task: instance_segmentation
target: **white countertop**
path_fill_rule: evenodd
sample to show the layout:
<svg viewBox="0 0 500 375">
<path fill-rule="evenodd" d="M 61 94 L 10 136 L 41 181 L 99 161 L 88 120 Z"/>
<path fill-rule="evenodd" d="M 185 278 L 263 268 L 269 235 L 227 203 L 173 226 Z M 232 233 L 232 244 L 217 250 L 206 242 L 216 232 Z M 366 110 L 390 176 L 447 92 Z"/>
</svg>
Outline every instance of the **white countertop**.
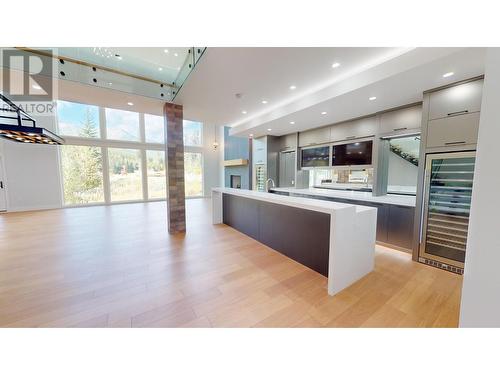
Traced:
<svg viewBox="0 0 500 375">
<path fill-rule="evenodd" d="M 263 201 L 271 203 L 281 204 L 294 207 L 327 213 L 331 213 L 336 210 L 347 209 L 353 207 L 359 212 L 374 208 L 364 206 L 347 204 L 346 203 L 332 202 L 316 200 L 308 198 L 288 196 L 251 190 L 228 188 L 213 188 L 212 190 L 216 192 L 229 194 Z"/>
<path fill-rule="evenodd" d="M 343 199 L 347 199 L 370 202 L 386 204 L 391 204 L 403 206 L 415 207 L 416 203 L 416 196 L 398 195 L 393 194 L 382 196 L 373 196 L 371 192 L 348 191 L 338 190 L 334 190 L 315 188 L 300 189 L 296 188 L 273 188 L 272 190 L 290 193 L 329 197 Z"/>
</svg>

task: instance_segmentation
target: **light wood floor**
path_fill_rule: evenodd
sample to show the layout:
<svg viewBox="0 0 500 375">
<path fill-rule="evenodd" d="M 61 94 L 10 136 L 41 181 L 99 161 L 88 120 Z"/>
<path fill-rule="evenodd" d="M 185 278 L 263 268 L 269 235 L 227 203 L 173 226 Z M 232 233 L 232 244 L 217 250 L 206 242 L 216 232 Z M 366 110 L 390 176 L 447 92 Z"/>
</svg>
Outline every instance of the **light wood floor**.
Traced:
<svg viewBox="0 0 500 375">
<path fill-rule="evenodd" d="M 186 235 L 170 236 L 166 233 L 165 203 L 130 204 L 105 207 L 91 207 L 0 215 L 0 327 L 453 327 L 457 326 L 462 278 L 457 275 L 413 262 L 408 254 L 377 246 L 375 271 L 334 297 L 327 296 L 326 278 L 291 260 L 229 227 L 210 224 L 210 199 L 187 200 L 188 231 Z"/>
</svg>

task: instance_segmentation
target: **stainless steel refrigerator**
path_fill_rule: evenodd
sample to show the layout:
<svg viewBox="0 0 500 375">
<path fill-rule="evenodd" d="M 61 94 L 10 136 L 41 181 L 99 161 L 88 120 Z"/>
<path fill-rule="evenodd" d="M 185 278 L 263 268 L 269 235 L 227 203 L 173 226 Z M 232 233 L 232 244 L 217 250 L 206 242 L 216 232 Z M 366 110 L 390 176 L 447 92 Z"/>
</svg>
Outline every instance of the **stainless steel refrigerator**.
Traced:
<svg viewBox="0 0 500 375">
<path fill-rule="evenodd" d="M 422 235 L 422 240 L 419 252 L 420 261 L 433 264 L 458 273 L 463 273 L 466 248 L 475 162 L 475 152 L 471 151 L 433 154 L 426 154 L 424 204 Z"/>
</svg>

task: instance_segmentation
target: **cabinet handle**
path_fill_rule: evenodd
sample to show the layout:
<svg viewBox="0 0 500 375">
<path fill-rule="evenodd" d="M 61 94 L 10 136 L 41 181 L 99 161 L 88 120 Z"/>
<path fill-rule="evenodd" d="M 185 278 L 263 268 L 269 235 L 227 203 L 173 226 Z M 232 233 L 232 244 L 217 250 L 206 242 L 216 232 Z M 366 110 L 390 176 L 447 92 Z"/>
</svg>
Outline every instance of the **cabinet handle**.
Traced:
<svg viewBox="0 0 500 375">
<path fill-rule="evenodd" d="M 402 127 L 400 128 L 396 128 L 392 130 L 394 131 L 398 131 L 405 130 L 408 128 L 406 127 Z"/>
<path fill-rule="evenodd" d="M 445 142 L 445 145 L 453 145 L 464 144 L 467 142 L 463 141 L 457 141 L 455 142 Z"/>
<path fill-rule="evenodd" d="M 311 142 L 313 143 L 308 143 L 307 146 L 314 145 L 318 144 L 315 142 Z"/>
<path fill-rule="evenodd" d="M 0 189 L 3 189 L 4 188 L 3 183 L 3 181 L 0 181 Z"/>
<path fill-rule="evenodd" d="M 462 110 L 460 111 L 452 112 L 447 114 L 447 116 L 453 116 L 466 113 L 470 112 L 467 110 Z"/>
<path fill-rule="evenodd" d="M 344 139 L 346 139 L 351 140 L 349 139 L 354 139 L 357 137 L 355 136 L 349 136 Z"/>
</svg>

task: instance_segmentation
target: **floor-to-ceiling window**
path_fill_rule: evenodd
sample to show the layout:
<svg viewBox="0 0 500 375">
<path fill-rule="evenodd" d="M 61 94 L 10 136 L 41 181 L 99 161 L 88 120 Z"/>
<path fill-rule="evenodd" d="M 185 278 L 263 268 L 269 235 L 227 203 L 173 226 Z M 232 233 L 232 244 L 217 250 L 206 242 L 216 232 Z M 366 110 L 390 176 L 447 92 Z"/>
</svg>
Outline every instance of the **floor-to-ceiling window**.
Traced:
<svg viewBox="0 0 500 375">
<path fill-rule="evenodd" d="M 61 169 L 63 181 L 64 205 L 82 205 L 166 199 L 166 174 L 164 144 L 165 140 L 163 117 L 155 115 L 115 109 L 64 101 L 59 101 L 57 106 L 58 110 L 58 131 L 66 140 L 66 144 L 61 147 Z M 186 197 L 196 197 L 203 196 L 203 123 L 185 120 L 184 125 L 185 157 L 185 185 Z"/>
<path fill-rule="evenodd" d="M 185 150 L 184 156 L 185 180 L 185 188 L 186 196 L 188 197 L 203 196 L 203 190 L 203 128 L 202 123 L 193 121 L 185 120 L 183 130 Z"/>
<path fill-rule="evenodd" d="M 65 203 L 69 205 L 97 203 L 104 203 L 103 176 L 102 153 L 102 149 L 98 147 L 81 146 L 67 145 L 62 148 L 61 153 L 62 173 L 64 184 L 63 194 Z"/>
</svg>

